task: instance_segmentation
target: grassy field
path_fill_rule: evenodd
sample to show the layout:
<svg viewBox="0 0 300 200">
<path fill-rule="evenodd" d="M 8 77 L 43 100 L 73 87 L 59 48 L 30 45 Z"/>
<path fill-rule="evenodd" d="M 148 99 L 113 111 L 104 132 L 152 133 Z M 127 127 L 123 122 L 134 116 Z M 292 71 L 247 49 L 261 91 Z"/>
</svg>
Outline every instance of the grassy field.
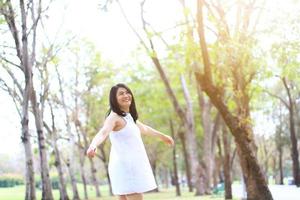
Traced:
<svg viewBox="0 0 300 200">
<path fill-rule="evenodd" d="M 222 195 L 218 195 L 206 196 L 196 197 L 191 193 L 187 192 L 185 188 L 183 191 L 181 197 L 176 197 L 175 195 L 175 191 L 174 187 L 169 189 L 161 189 L 161 192 L 157 193 L 149 193 L 144 195 L 144 200 L 197 200 L 201 199 L 202 200 L 219 200 L 224 199 Z M 7 188 L 0 188 L 0 199 L 3 200 L 22 200 L 24 199 L 25 187 L 23 186 L 15 186 L 17 187 Z M 95 197 L 95 191 L 93 187 L 88 187 L 88 191 L 89 199 L 92 200 L 114 200 L 118 199 L 116 197 L 112 197 L 108 195 L 108 187 L 104 186 L 100 187 L 102 197 L 98 198 Z M 78 185 L 78 187 L 80 194 L 82 200 L 84 196 L 83 189 L 82 185 Z M 59 191 L 57 190 L 53 190 L 53 194 L 55 199 L 59 200 Z M 37 199 L 41 199 L 41 190 L 37 189 Z M 71 198 L 71 188 L 68 188 L 68 193 Z"/>
</svg>

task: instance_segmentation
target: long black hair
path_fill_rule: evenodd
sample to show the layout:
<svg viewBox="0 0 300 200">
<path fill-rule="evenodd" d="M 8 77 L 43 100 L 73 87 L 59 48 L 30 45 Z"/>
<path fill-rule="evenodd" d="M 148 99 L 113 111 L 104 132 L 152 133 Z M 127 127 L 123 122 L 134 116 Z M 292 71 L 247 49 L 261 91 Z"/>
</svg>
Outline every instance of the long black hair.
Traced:
<svg viewBox="0 0 300 200">
<path fill-rule="evenodd" d="M 138 118 L 138 114 L 136 108 L 134 97 L 132 91 L 126 85 L 122 83 L 119 83 L 117 84 L 111 88 L 109 96 L 109 100 L 110 108 L 108 111 L 108 116 L 112 110 L 114 112 L 121 116 L 126 116 L 126 112 L 121 110 L 117 101 L 117 91 L 119 88 L 123 88 L 127 90 L 131 95 L 131 104 L 129 108 L 129 111 L 131 115 L 135 122 Z"/>
</svg>

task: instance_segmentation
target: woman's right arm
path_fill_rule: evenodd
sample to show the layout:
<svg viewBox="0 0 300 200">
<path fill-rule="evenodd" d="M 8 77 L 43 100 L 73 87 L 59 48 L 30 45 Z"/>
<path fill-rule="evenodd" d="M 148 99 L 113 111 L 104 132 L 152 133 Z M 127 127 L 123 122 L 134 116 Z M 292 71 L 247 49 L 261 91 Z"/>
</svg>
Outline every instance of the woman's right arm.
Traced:
<svg viewBox="0 0 300 200">
<path fill-rule="evenodd" d="M 105 119 L 103 127 L 100 130 L 95 136 L 92 141 L 87 151 L 87 156 L 92 158 L 93 156 L 94 158 L 97 147 L 98 146 L 103 142 L 104 142 L 107 137 L 112 130 L 113 130 L 116 125 L 117 119 L 118 119 L 116 114 L 114 113 L 112 113 Z"/>
</svg>

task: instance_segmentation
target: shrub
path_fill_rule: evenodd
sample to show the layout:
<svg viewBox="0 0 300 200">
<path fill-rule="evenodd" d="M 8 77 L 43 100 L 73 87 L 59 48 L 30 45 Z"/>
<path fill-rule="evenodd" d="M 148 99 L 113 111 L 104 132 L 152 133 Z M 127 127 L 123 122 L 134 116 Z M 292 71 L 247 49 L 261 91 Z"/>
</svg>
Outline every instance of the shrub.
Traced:
<svg viewBox="0 0 300 200">
<path fill-rule="evenodd" d="M 14 187 L 16 185 L 20 185 L 24 184 L 24 180 L 22 175 L 18 174 L 13 174 L 9 173 L 11 174 L 1 174 L 0 177 L 0 187 Z"/>
</svg>

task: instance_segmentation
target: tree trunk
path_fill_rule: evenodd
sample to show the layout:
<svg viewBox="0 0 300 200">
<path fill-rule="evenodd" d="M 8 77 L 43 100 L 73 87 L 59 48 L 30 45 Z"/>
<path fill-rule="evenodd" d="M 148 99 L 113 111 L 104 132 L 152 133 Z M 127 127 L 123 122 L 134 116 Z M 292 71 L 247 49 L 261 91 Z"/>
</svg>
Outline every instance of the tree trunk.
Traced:
<svg viewBox="0 0 300 200">
<path fill-rule="evenodd" d="M 211 109 L 211 105 L 209 101 L 205 101 L 201 90 L 198 85 L 197 89 L 198 99 L 201 115 L 201 123 L 203 130 L 204 139 L 203 140 L 203 160 L 205 164 L 204 169 L 206 173 L 205 174 L 207 182 L 205 184 L 205 193 L 210 194 L 211 192 L 211 188 L 210 190 L 213 171 L 214 154 L 212 154 L 212 147 L 216 145 L 212 144 L 212 130 Z"/>
<path fill-rule="evenodd" d="M 25 88 L 23 93 L 22 112 L 22 119 L 21 123 L 22 127 L 22 134 L 21 139 L 24 146 L 25 153 L 26 167 L 25 179 L 26 181 L 26 188 L 25 199 L 28 200 L 36 200 L 35 181 L 34 174 L 33 157 L 30 139 L 29 129 L 28 125 L 29 121 L 28 116 L 28 112 L 29 100 L 31 92 L 31 84 L 32 80 L 31 73 L 31 68 L 26 67 L 24 68 L 25 80 Z"/>
<path fill-rule="evenodd" d="M 41 175 L 42 183 L 42 199 L 48 200 L 52 200 L 53 198 L 52 190 L 52 186 L 49 174 L 48 162 L 46 148 L 46 143 L 43 128 L 43 123 L 41 111 L 38 105 L 36 98 L 36 93 L 33 87 L 33 85 L 31 85 L 32 92 L 31 95 L 31 101 L 34 115 L 35 119 L 35 123 L 38 137 L 38 141 L 40 160 Z"/>
<path fill-rule="evenodd" d="M 189 192 L 193 192 L 193 186 L 191 180 L 192 179 L 191 176 L 191 171 L 190 164 L 188 160 L 188 155 L 185 142 L 185 134 L 181 132 L 179 132 L 178 135 L 180 139 L 182 146 L 183 155 L 185 164 L 185 168 L 187 185 L 189 189 Z"/>
<path fill-rule="evenodd" d="M 232 182 L 231 177 L 231 172 L 230 159 L 231 161 L 230 154 L 230 137 L 227 131 L 227 128 L 225 124 L 223 122 L 222 129 L 222 135 L 224 151 L 224 160 L 223 164 L 224 174 L 225 194 L 225 199 L 232 199 L 232 190 L 231 186 Z"/>
<path fill-rule="evenodd" d="M 299 161 L 298 146 L 297 142 L 298 143 L 296 135 L 295 126 L 295 122 L 294 109 L 295 105 L 292 98 L 290 90 L 286 81 L 285 76 L 282 80 L 285 88 L 288 95 L 289 102 L 288 106 L 289 112 L 289 116 L 290 134 L 290 138 L 292 146 L 291 151 L 291 155 L 293 163 L 293 176 L 295 184 L 298 187 L 300 187 L 300 176 Z"/>
<path fill-rule="evenodd" d="M 169 172 L 168 168 L 164 167 L 163 169 L 162 167 L 163 178 L 164 176 L 164 182 L 163 180 L 166 189 L 170 188 L 169 187 Z"/>
<path fill-rule="evenodd" d="M 110 195 L 112 196 L 113 195 L 112 190 L 111 182 L 108 169 L 108 163 L 104 163 L 105 167 L 105 171 L 108 182 Z"/>
<path fill-rule="evenodd" d="M 82 149 L 81 135 L 80 124 L 78 124 L 79 120 L 78 119 L 79 106 L 78 105 L 78 87 L 79 83 L 78 79 L 79 75 L 79 72 L 78 67 L 79 69 L 78 63 L 76 63 L 75 76 L 75 88 L 74 92 L 75 96 L 74 100 L 75 102 L 75 115 L 74 124 L 76 129 L 78 140 L 78 151 L 79 155 L 80 171 L 82 181 L 84 190 L 84 195 L 85 199 L 88 199 L 87 184 L 84 168 L 85 160 L 85 148 Z"/>
<path fill-rule="evenodd" d="M 281 147 L 279 150 L 279 164 L 278 162 L 279 166 L 279 170 L 280 174 L 279 184 L 281 185 L 285 184 L 283 182 L 284 175 L 283 177 L 283 168 L 282 164 L 283 150 Z"/>
<path fill-rule="evenodd" d="M 94 187 L 95 185 L 96 197 L 97 195 L 101 196 L 99 188 L 99 184 L 96 177 L 97 177 L 97 170 L 95 166 L 95 164 L 93 160 L 94 159 L 89 158 L 90 162 L 91 172 L 92 172 L 91 176 Z"/>
<path fill-rule="evenodd" d="M 176 196 L 181 196 L 180 185 L 178 177 L 177 160 L 176 155 L 177 157 L 176 152 L 176 139 L 175 137 L 173 123 L 171 119 L 170 121 L 170 125 L 171 135 L 174 140 L 173 155 L 173 173 L 176 190 Z"/>
<path fill-rule="evenodd" d="M 87 199 L 88 199 L 87 184 L 87 182 L 85 176 L 84 169 L 84 165 L 80 160 L 80 166 L 81 178 L 83 183 L 84 193 L 84 198 Z M 81 157 L 80 159 L 82 159 Z"/>
<path fill-rule="evenodd" d="M 29 89 L 28 80 L 27 80 L 23 95 L 22 114 L 22 119 L 21 123 L 22 127 L 22 134 L 21 139 L 24 147 L 25 153 L 25 162 L 26 160 L 25 167 L 26 165 L 25 178 L 26 189 L 25 196 L 25 200 L 36 200 L 35 181 L 34 175 L 33 158 L 31 144 L 30 140 L 28 122 L 29 122 L 28 117 L 28 106 L 29 94 L 30 90 Z"/>
<path fill-rule="evenodd" d="M 205 193 L 205 189 L 200 187 L 206 184 L 200 182 L 204 180 L 203 179 L 199 170 L 200 162 L 199 163 L 198 153 L 197 148 L 198 150 L 197 143 L 197 139 L 195 133 L 194 117 L 193 112 L 192 101 L 188 90 L 186 84 L 184 77 L 181 74 L 181 82 L 187 107 L 187 109 L 185 113 L 186 115 L 185 120 L 186 118 L 185 129 L 186 131 L 187 129 L 186 136 L 187 148 L 188 152 L 189 160 L 191 163 L 192 181 L 194 182 L 194 186 L 196 190 L 196 195 L 202 195 Z"/>
<path fill-rule="evenodd" d="M 153 173 L 156 183 L 158 179 L 157 178 L 157 155 L 156 157 L 157 153 L 154 149 L 154 152 L 150 153 L 149 155 L 149 159 L 150 163 Z M 159 192 L 159 188 L 158 187 L 153 190 L 151 191 L 155 192 Z"/>
<path fill-rule="evenodd" d="M 60 196 L 60 200 L 69 200 L 68 193 L 67 195 L 66 182 L 64 176 L 60 153 L 57 144 L 57 132 L 56 128 L 55 123 L 52 105 L 49 100 L 50 112 L 51 112 L 52 126 L 52 130 L 50 129 L 46 123 L 44 123 L 44 126 L 47 130 L 50 136 L 51 141 L 51 145 L 53 148 L 54 152 L 55 162 L 54 164 L 57 170 L 59 178 L 59 186 Z"/>
<path fill-rule="evenodd" d="M 56 140 L 54 139 L 52 139 L 53 149 L 54 147 L 55 159 L 55 166 L 58 172 L 59 180 L 59 186 L 60 196 L 60 200 L 69 200 L 69 195 L 68 197 L 66 186 L 66 182 L 64 176 L 60 154 L 58 148 L 56 144 Z M 55 134 L 57 133 L 52 133 Z"/>
<path fill-rule="evenodd" d="M 80 168 L 80 172 L 83 185 L 84 191 L 84 195 L 85 199 L 88 199 L 87 184 L 86 178 L 85 175 L 84 167 L 85 153 L 85 147 L 82 151 L 79 146 L 79 154 Z M 79 145 L 81 145 L 80 136 L 78 132 L 78 136 L 79 140 L 78 141 Z"/>
<path fill-rule="evenodd" d="M 97 168 L 96 170 L 95 165 L 93 159 L 89 158 L 91 172 L 91 176 L 93 184 L 95 188 L 97 198 L 98 197 L 102 196 L 101 195 L 99 188 L 99 185 L 96 177 L 97 175 Z M 78 116 L 76 116 L 75 123 L 76 127 L 80 130 L 81 134 L 83 137 L 84 145 L 84 149 L 87 149 L 89 144 L 88 141 L 86 134 L 86 132 L 81 125 L 81 123 L 78 118 Z M 108 180 L 109 185 L 111 194 L 112 194 L 111 186 L 110 184 L 110 180 Z M 106 167 L 106 163 L 104 161 L 104 163 Z M 87 117 L 88 119 L 88 115 L 87 113 Z M 108 169 L 105 170 L 108 171 Z M 102 161 L 102 158 L 101 159 Z"/>
<path fill-rule="evenodd" d="M 68 154 L 68 158 L 66 160 L 66 164 L 68 168 L 69 173 L 72 187 L 73 193 L 73 200 L 78 200 L 80 199 L 77 187 L 77 183 L 74 170 L 75 170 L 74 167 L 75 158 L 74 154 L 75 150 L 75 139 L 73 134 L 71 130 L 71 127 L 68 112 L 67 106 L 65 102 L 64 92 L 62 84 L 63 84 L 61 78 L 59 71 L 58 73 L 57 65 L 55 68 L 57 75 L 59 83 L 61 99 L 62 105 L 63 107 L 66 120 L 67 131 L 70 143 L 69 145 L 69 149 L 67 153 Z"/>
<path fill-rule="evenodd" d="M 253 140 L 248 136 L 253 135 L 251 128 L 244 126 L 246 125 L 240 121 L 246 121 L 246 119 L 240 119 L 232 115 L 228 109 L 222 101 L 220 94 L 216 94 L 217 89 L 211 85 L 207 83 L 206 79 L 197 75 L 197 79 L 203 90 L 205 91 L 221 114 L 226 124 L 229 128 L 235 139 L 242 168 L 244 174 L 246 178 L 246 181 L 248 196 L 249 199 L 262 200 L 268 200 L 273 198 L 267 186 L 263 173 L 262 173 L 256 157 L 253 151 Z"/>
</svg>

